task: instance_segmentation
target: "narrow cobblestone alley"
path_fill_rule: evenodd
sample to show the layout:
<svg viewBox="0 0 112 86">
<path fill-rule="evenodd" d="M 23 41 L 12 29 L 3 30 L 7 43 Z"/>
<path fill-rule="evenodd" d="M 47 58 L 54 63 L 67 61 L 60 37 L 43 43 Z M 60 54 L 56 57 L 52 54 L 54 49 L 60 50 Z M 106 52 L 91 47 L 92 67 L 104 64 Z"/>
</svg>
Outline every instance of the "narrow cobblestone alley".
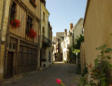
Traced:
<svg viewBox="0 0 112 86">
<path fill-rule="evenodd" d="M 8 80 L 4 82 L 2 86 L 58 86 L 56 82 L 56 78 L 60 78 L 65 84 L 67 86 L 77 86 L 77 84 L 79 80 L 79 75 L 75 74 L 75 72 L 76 66 L 73 64 L 67 64 L 57 63 L 59 64 L 54 64 L 52 65 L 47 69 L 43 71 L 39 72 L 32 72 L 34 73 L 27 74 L 23 77 L 15 80 L 11 79 L 13 80 Z"/>
</svg>

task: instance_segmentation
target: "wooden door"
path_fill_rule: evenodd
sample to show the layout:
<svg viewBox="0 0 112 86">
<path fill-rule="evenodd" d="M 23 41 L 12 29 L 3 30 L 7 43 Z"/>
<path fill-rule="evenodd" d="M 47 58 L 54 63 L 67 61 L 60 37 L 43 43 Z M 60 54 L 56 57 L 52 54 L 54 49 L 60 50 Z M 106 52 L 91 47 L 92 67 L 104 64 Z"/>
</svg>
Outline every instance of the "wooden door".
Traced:
<svg viewBox="0 0 112 86">
<path fill-rule="evenodd" d="M 6 78 L 9 78 L 13 76 L 13 62 L 14 58 L 13 60 L 14 56 L 14 53 L 12 52 L 8 52 L 7 63 L 7 71 Z"/>
</svg>

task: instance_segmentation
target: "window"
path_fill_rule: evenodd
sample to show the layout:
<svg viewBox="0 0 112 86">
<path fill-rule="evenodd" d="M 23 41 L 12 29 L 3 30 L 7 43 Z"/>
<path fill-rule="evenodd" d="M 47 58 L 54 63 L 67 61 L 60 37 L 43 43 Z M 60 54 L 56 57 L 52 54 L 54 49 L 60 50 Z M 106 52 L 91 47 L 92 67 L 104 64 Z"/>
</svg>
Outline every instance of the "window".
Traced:
<svg viewBox="0 0 112 86">
<path fill-rule="evenodd" d="M 28 16 L 27 19 L 26 30 L 26 34 L 28 34 L 33 25 L 32 22 L 32 20 L 33 22 L 32 17 Z"/>
<path fill-rule="evenodd" d="M 9 49 L 13 49 L 16 50 L 17 46 L 17 40 L 16 39 L 11 37 L 8 45 Z"/>
<path fill-rule="evenodd" d="M 45 12 L 43 12 L 43 21 L 45 21 Z"/>
<path fill-rule="evenodd" d="M 11 7 L 10 14 L 10 21 L 14 19 L 15 19 L 16 13 L 16 4 L 17 3 L 13 2 Z"/>
<path fill-rule="evenodd" d="M 33 7 L 36 7 L 36 0 L 30 0 L 30 4 L 31 3 Z"/>
</svg>

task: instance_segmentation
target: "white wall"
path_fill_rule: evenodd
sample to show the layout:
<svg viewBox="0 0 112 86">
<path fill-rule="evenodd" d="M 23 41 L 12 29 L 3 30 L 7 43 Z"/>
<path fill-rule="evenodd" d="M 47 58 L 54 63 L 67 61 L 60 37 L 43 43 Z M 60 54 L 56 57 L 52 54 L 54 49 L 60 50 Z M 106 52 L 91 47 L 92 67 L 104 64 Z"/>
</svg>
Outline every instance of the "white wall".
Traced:
<svg viewBox="0 0 112 86">
<path fill-rule="evenodd" d="M 73 28 L 74 38 L 74 43 L 76 43 L 76 39 L 82 34 L 83 30 L 83 19 L 81 18 Z"/>
</svg>

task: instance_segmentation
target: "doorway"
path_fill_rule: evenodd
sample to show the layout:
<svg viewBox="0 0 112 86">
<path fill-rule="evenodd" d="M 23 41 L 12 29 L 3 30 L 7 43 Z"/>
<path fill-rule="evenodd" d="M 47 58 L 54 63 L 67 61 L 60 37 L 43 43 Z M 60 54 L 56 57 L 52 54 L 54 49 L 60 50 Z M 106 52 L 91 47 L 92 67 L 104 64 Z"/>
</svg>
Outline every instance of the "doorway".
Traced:
<svg viewBox="0 0 112 86">
<path fill-rule="evenodd" d="M 6 74 L 6 78 L 9 78 L 13 76 L 13 72 L 14 68 L 13 70 L 14 57 L 14 52 L 8 52 L 7 61 L 7 66 L 6 64 L 7 69 Z"/>
</svg>

